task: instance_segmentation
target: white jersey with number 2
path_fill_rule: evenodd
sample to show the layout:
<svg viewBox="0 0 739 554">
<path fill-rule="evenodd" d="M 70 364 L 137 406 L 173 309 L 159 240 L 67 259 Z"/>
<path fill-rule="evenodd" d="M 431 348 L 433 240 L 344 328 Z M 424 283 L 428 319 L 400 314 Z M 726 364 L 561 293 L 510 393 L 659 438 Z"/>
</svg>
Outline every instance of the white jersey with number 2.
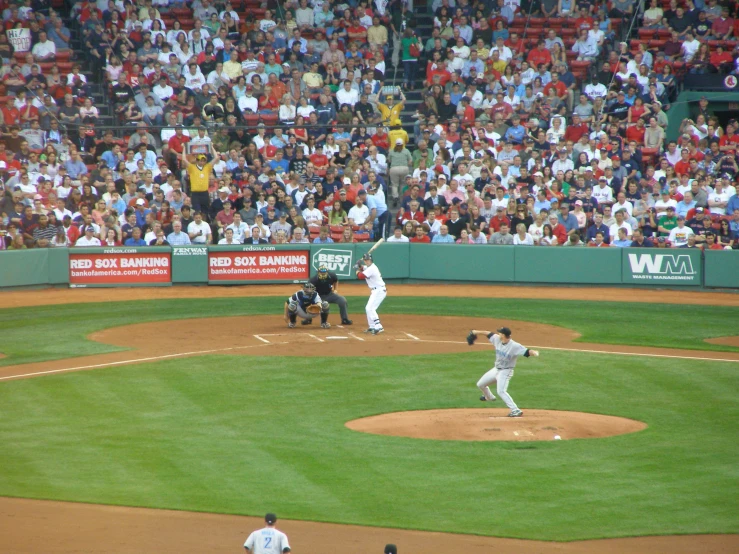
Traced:
<svg viewBox="0 0 739 554">
<path fill-rule="evenodd" d="M 252 532 L 244 544 L 245 548 L 249 549 L 252 554 L 281 554 L 285 548 L 290 548 L 287 537 L 284 533 L 274 528 L 267 527 L 253 532 Z"/>
<path fill-rule="evenodd" d="M 373 265 L 366 266 L 362 271 L 365 277 L 367 285 L 370 289 L 374 289 L 380 287 L 384 288 L 386 285 L 376 264 L 371 264 Z"/>
</svg>

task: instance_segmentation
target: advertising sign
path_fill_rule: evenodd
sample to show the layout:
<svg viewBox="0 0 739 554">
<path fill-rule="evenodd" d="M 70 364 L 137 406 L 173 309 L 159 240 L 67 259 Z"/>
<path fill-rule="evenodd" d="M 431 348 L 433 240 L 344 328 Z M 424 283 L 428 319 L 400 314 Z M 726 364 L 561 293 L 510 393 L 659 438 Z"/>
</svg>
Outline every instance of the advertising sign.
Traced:
<svg viewBox="0 0 739 554">
<path fill-rule="evenodd" d="M 114 248 L 78 251 L 71 250 L 69 256 L 70 287 L 137 285 L 171 285 L 171 253 L 168 248 L 164 251 L 140 248 Z"/>
<path fill-rule="evenodd" d="M 326 266 L 328 270 L 334 272 L 339 277 L 353 277 L 352 266 L 353 249 L 329 248 L 322 248 L 313 254 L 312 259 L 312 266 L 316 271 L 321 265 Z"/>
<path fill-rule="evenodd" d="M 623 283 L 640 283 L 652 285 L 658 284 L 673 285 L 686 285 L 701 286 L 700 270 L 702 265 L 701 260 L 701 250 L 685 251 L 679 253 L 646 253 L 641 249 L 630 249 L 623 251 L 626 257 L 623 264 Z"/>
<path fill-rule="evenodd" d="M 309 250 L 276 250 L 267 248 L 255 250 L 245 246 L 241 251 L 208 249 L 208 281 L 222 283 L 230 281 L 297 281 L 309 279 Z"/>
</svg>

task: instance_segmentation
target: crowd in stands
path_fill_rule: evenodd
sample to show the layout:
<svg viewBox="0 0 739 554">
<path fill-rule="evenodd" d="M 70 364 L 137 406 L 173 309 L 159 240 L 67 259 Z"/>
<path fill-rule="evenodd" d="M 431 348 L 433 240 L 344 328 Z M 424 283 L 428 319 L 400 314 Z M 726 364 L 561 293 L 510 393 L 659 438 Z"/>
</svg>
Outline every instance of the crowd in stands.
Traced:
<svg viewBox="0 0 739 554">
<path fill-rule="evenodd" d="M 434 0 L 428 7 L 399 0 L 304 0 L 263 3 L 259 0 L 113 0 L 83 1 L 55 10 L 46 0 L 0 1 L 5 29 L 30 29 L 30 48 L 18 53 L 6 34 L 0 34 L 3 136 L 0 140 L 0 249 L 83 246 L 358 242 L 387 237 L 389 242 L 592 247 L 634 246 L 739 249 L 739 199 L 737 193 L 739 122 L 718 117 L 707 97 L 694 105 L 674 138 L 666 136 L 682 76 L 691 73 L 736 73 L 739 31 L 735 3 L 652 0 L 644 12 L 636 0 Z M 101 90 L 106 107 L 95 102 L 95 90 Z M 429 28 L 418 23 L 427 7 Z M 80 43 L 73 52 L 72 30 Z"/>
</svg>

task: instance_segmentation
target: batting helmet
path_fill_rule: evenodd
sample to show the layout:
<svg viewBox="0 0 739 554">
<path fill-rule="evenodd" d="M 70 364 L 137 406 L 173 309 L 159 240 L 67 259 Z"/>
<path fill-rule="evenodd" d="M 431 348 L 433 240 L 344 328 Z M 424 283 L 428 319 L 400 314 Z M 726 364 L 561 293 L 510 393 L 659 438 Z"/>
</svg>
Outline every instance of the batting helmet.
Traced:
<svg viewBox="0 0 739 554">
<path fill-rule="evenodd" d="M 362 259 L 368 261 L 372 261 L 373 259 L 372 255 L 369 253 L 365 253 L 364 255 L 363 253 Z"/>
</svg>

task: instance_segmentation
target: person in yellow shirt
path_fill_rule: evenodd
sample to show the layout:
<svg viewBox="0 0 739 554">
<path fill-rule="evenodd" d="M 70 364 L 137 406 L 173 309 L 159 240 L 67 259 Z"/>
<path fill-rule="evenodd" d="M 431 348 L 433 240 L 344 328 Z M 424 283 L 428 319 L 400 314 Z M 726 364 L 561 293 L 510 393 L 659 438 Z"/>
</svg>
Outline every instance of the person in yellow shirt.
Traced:
<svg viewBox="0 0 739 554">
<path fill-rule="evenodd" d="M 238 52 L 234 50 L 230 52 L 228 61 L 223 64 L 223 71 L 231 80 L 234 84 L 243 73 L 242 68 L 242 64 L 238 60 Z"/>
<path fill-rule="evenodd" d="M 190 189 L 193 211 L 208 214 L 210 206 L 210 199 L 208 191 L 210 177 L 213 170 L 213 165 L 219 161 L 220 156 L 211 143 L 210 147 L 213 158 L 211 162 L 207 162 L 207 157 L 204 153 L 199 153 L 194 164 L 189 162 L 186 152 L 187 148 L 183 148 L 181 159 L 183 168 L 187 171 L 190 182 Z"/>
<path fill-rule="evenodd" d="M 408 134 L 403 128 L 398 126 L 392 129 L 388 134 L 389 142 L 391 145 L 396 144 L 396 140 L 401 139 L 404 146 L 408 144 L 409 138 Z"/>
<path fill-rule="evenodd" d="M 389 95 L 385 96 L 386 103 L 382 103 L 379 99 L 382 92 L 378 93 L 378 102 L 377 100 L 378 109 L 382 117 L 382 123 L 387 126 L 396 127 L 401 125 L 400 113 L 403 110 L 406 99 L 405 95 L 400 90 L 400 102 L 394 104 L 394 95 Z"/>
<path fill-rule="evenodd" d="M 487 63 L 490 66 L 497 71 L 502 75 L 504 72 L 507 65 L 508 65 L 506 61 L 500 59 L 498 50 L 492 50 L 492 56 Z"/>
</svg>

